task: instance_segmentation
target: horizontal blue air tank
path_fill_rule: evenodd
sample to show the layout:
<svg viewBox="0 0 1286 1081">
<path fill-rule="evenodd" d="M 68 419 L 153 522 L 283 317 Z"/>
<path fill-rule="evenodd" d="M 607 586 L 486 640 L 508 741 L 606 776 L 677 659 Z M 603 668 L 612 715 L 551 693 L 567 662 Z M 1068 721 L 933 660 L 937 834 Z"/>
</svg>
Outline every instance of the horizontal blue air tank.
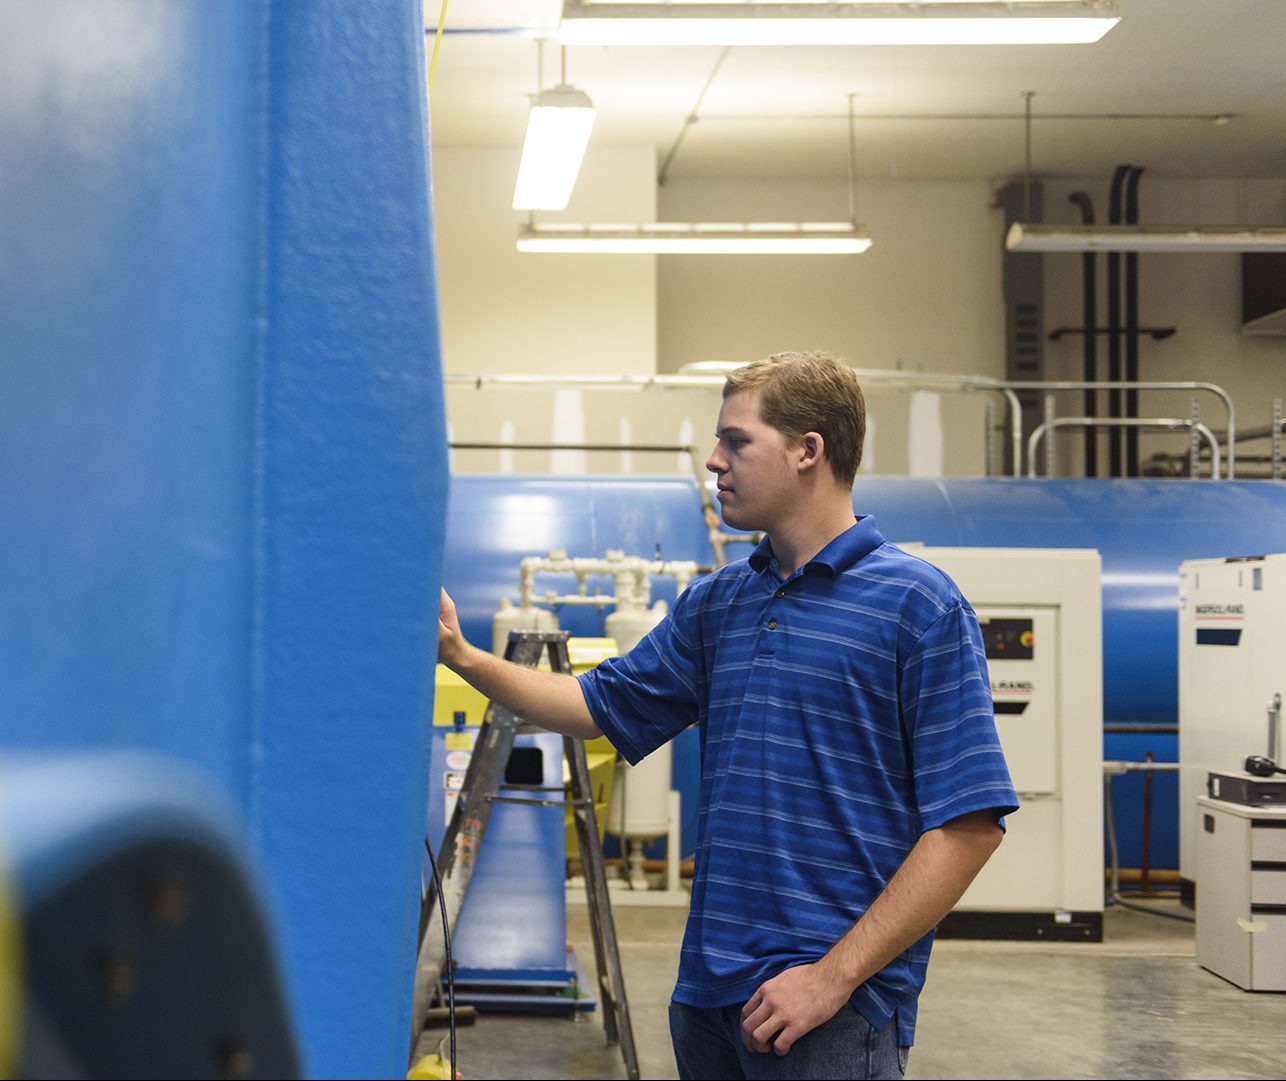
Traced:
<svg viewBox="0 0 1286 1081">
<path fill-rule="evenodd" d="M 943 546 L 1097 548 L 1103 559 L 1105 717 L 1110 721 L 1175 721 L 1177 717 L 1177 588 L 1179 564 L 1188 559 L 1286 551 L 1286 484 L 1272 481 L 1085 480 L 860 478 L 853 495 L 857 513 L 873 513 L 889 540 Z M 662 558 L 712 561 L 694 481 L 679 477 L 454 476 L 452 480 L 443 581 L 458 597 L 465 634 L 482 646 L 490 641 L 489 619 L 501 595 L 517 596 L 519 559 L 560 546 L 573 556 L 602 555 L 607 548 L 623 548 L 629 554 L 652 555 L 660 544 Z M 579 634 L 600 633 L 598 618 L 585 610 L 561 612 L 562 625 Z M 571 589 L 571 578 L 549 580 L 549 588 Z M 730 559 L 748 555 L 748 546 L 732 545 Z"/>
</svg>

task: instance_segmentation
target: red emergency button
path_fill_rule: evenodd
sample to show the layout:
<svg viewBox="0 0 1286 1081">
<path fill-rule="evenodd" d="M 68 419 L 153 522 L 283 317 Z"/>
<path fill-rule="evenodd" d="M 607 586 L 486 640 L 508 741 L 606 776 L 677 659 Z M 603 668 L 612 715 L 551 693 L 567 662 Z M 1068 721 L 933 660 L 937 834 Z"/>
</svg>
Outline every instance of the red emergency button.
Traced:
<svg viewBox="0 0 1286 1081">
<path fill-rule="evenodd" d="M 1034 642 L 1034 634 L 1030 631 L 1024 631 L 1020 636 L 1020 644 L 1025 648 L 1031 648 Z"/>
</svg>

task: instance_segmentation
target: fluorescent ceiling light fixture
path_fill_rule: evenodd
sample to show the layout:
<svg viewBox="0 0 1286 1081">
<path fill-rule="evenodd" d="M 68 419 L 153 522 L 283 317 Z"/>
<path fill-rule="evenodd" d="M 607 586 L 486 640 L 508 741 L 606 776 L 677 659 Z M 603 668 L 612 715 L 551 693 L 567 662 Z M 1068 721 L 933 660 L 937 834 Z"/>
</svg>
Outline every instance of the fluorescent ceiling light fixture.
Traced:
<svg viewBox="0 0 1286 1081">
<path fill-rule="evenodd" d="M 521 226 L 516 248 L 521 252 L 556 253 L 716 254 L 856 254 L 871 248 L 872 240 L 861 227 L 851 223 L 720 223 L 593 224 L 589 225 L 533 224 Z"/>
<path fill-rule="evenodd" d="M 513 208 L 523 210 L 565 210 L 581 165 L 596 114 L 589 96 L 572 86 L 562 84 L 538 94 L 531 107 L 513 199 Z"/>
<path fill-rule="evenodd" d="M 1017 252 L 1286 252 L 1286 228 L 1167 226 L 1052 226 L 1015 223 L 1010 227 L 1005 240 L 1006 251 Z"/>
<path fill-rule="evenodd" d="M 1098 41 L 1121 20 L 1118 0 L 1019 0 L 992 2 L 981 0 L 927 0 L 923 2 L 773 3 L 744 2 L 668 3 L 605 3 L 565 0 L 558 36 L 561 44 L 634 45 L 952 45 L 1080 44 Z"/>
</svg>

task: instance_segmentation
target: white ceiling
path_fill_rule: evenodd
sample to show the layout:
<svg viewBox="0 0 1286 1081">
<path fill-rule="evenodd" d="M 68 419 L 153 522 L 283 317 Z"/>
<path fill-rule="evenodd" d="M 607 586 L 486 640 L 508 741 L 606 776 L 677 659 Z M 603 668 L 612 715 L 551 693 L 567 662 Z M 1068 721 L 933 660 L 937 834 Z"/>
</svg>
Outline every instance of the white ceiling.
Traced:
<svg viewBox="0 0 1286 1081">
<path fill-rule="evenodd" d="M 1121 0 L 1123 21 L 1099 43 L 1079 46 L 734 48 L 725 57 L 669 169 L 669 177 L 726 176 L 837 177 L 847 171 L 847 95 L 856 94 L 858 171 L 862 177 L 999 178 L 1023 171 L 1023 91 L 1034 91 L 1032 158 L 1037 176 L 1107 176 L 1119 162 L 1144 165 L 1153 177 L 1285 177 L 1286 160 L 1286 0 Z M 554 0 L 451 0 L 431 98 L 435 145 L 520 146 L 530 94 L 536 89 L 538 36 L 555 25 L 558 5 Z M 595 144 L 653 144 L 663 160 L 724 52 L 719 48 L 575 47 L 567 51 L 567 80 L 589 93 L 599 111 L 593 138 Z M 558 82 L 559 48 L 552 39 L 544 47 L 544 85 Z M 440 0 L 425 0 L 426 26 L 436 29 Z"/>
</svg>

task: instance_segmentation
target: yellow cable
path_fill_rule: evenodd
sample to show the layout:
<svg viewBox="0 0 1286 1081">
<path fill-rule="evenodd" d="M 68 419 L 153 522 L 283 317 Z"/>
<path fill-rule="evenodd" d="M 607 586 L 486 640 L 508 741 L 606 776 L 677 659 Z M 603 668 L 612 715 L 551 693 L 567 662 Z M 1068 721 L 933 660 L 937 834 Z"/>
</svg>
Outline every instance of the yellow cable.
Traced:
<svg viewBox="0 0 1286 1081">
<path fill-rule="evenodd" d="M 428 90 L 432 91 L 436 67 L 448 5 L 448 0 L 443 0 L 435 38 L 434 46 L 431 57 L 428 78 Z"/>
<path fill-rule="evenodd" d="M 18 1053 L 19 1031 L 18 1021 L 22 975 L 21 946 L 16 907 L 5 876 L 5 868 L 0 861 L 0 1077 L 13 1078 Z"/>
</svg>

